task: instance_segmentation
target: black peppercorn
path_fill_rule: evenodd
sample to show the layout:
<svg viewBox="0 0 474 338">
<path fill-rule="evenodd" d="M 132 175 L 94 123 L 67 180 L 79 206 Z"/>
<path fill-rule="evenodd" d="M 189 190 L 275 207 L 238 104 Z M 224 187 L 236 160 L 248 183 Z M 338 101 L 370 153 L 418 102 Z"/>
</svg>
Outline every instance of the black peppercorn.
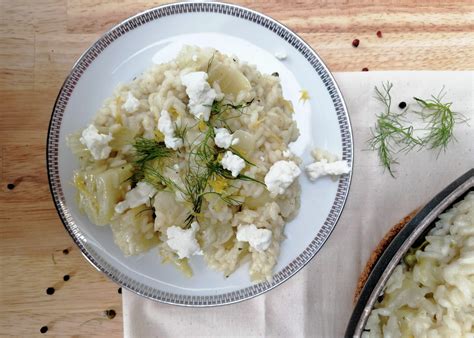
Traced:
<svg viewBox="0 0 474 338">
<path fill-rule="evenodd" d="M 10 182 L 7 186 L 7 187 L 9 190 L 13 190 L 15 187 L 15 185 L 11 183 Z"/>
<path fill-rule="evenodd" d="M 53 287 L 48 287 L 46 291 L 47 294 L 50 295 L 54 294 L 55 290 Z"/>
<path fill-rule="evenodd" d="M 352 46 L 356 48 L 358 47 L 360 42 L 359 39 L 354 39 L 352 42 Z"/>
<path fill-rule="evenodd" d="M 40 329 L 40 333 L 44 334 L 45 333 L 48 331 L 48 327 L 46 326 L 42 326 Z"/>
<path fill-rule="evenodd" d="M 107 318 L 109 319 L 113 319 L 116 315 L 116 314 L 115 310 L 111 309 L 109 310 L 105 310 L 105 312 L 104 312 Z"/>
<path fill-rule="evenodd" d="M 407 105 L 406 102 L 402 101 L 403 102 L 400 102 L 398 106 L 399 106 L 400 109 L 402 109 L 406 108 Z"/>
</svg>

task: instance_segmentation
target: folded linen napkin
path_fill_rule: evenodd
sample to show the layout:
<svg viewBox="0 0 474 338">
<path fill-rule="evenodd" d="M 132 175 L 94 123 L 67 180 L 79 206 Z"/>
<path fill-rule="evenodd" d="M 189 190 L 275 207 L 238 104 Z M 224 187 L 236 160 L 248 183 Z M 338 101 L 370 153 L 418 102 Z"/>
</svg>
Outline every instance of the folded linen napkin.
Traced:
<svg viewBox="0 0 474 338">
<path fill-rule="evenodd" d="M 474 166 L 474 72 L 359 72 L 334 74 L 344 96 L 350 115 L 354 137 L 354 157 L 353 180 L 345 209 L 332 235 L 322 249 L 309 264 L 290 280 L 262 296 L 237 304 L 213 308 L 194 309 L 162 304 L 145 299 L 124 290 L 123 299 L 124 337 L 342 337 L 352 310 L 353 293 L 360 273 L 372 251 L 388 229 L 412 210 L 427 203 L 433 196 L 456 178 Z M 455 127 L 456 142 L 451 143 L 445 153 L 426 150 L 399 155 L 395 180 L 380 166 L 376 151 L 367 151 L 367 140 L 381 106 L 373 99 L 375 86 L 390 80 L 394 85 L 392 92 L 395 108 L 401 100 L 414 105 L 413 96 L 425 98 L 438 93 L 444 84 L 447 92 L 446 99 L 453 102 L 452 108 L 471 120 L 467 123 L 460 124 Z"/>
</svg>

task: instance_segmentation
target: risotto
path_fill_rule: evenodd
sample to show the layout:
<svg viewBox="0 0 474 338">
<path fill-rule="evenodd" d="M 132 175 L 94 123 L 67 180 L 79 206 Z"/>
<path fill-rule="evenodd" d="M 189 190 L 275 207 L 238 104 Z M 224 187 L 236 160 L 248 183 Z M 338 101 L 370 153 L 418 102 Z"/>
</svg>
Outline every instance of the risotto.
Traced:
<svg viewBox="0 0 474 338">
<path fill-rule="evenodd" d="M 255 67 L 212 49 L 185 46 L 174 61 L 153 66 L 129 83 L 118 86 L 112 96 L 105 101 L 90 125 L 68 137 L 68 145 L 79 160 L 81 167 L 73 174 L 79 206 L 95 225 L 110 225 L 116 243 L 126 255 L 133 255 L 157 248 L 164 261 L 173 263 L 189 276 L 193 273 L 188 258 L 197 255 L 203 257 L 209 267 L 229 276 L 244 262 L 249 262 L 249 275 L 254 282 L 269 279 L 278 258 L 285 224 L 297 214 L 299 209 L 300 188 L 298 180 L 300 159 L 289 151 L 288 145 L 299 137 L 291 102 L 284 99 L 278 74 L 268 75 L 258 72 Z"/>
<path fill-rule="evenodd" d="M 430 231 L 421 247 L 414 249 L 406 255 L 403 262 L 396 267 L 385 288 L 383 300 L 377 303 L 368 320 L 362 337 L 413 337 L 417 338 L 428 337 L 473 337 L 474 327 L 474 192 L 470 192 L 465 199 L 440 216 L 436 226 Z"/>
</svg>

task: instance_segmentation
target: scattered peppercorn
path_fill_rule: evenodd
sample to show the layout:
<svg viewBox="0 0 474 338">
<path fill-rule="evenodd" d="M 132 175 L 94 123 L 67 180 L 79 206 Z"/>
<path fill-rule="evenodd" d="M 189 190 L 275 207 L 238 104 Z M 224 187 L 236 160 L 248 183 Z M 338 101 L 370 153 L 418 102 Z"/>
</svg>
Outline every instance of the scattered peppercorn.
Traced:
<svg viewBox="0 0 474 338">
<path fill-rule="evenodd" d="M 62 251 L 64 255 L 65 255 L 69 254 L 69 250 L 67 249 L 65 249 Z"/>
<path fill-rule="evenodd" d="M 382 33 L 379 29 L 379 32 L 378 30 L 376 34 L 378 38 L 382 38 Z"/>
<path fill-rule="evenodd" d="M 275 73 L 270 74 L 275 77 L 279 77 L 279 73 L 277 72 L 273 72 Z"/>
<path fill-rule="evenodd" d="M 11 183 L 10 182 L 7 186 L 7 187 L 9 190 L 13 190 L 15 187 L 15 185 Z"/>
<path fill-rule="evenodd" d="M 116 315 L 116 314 L 115 310 L 111 309 L 109 310 L 105 310 L 105 312 L 104 312 L 107 318 L 109 319 L 113 319 Z"/>
<path fill-rule="evenodd" d="M 68 275 L 64 275 L 63 278 L 64 281 L 68 281 L 70 278 L 70 276 Z"/>
<path fill-rule="evenodd" d="M 366 72 L 370 70 L 366 67 L 365 67 L 361 69 L 363 70 L 362 71 Z"/>
<path fill-rule="evenodd" d="M 359 39 L 354 39 L 352 42 L 352 46 L 356 48 L 357 47 L 358 47 L 360 42 Z"/>
<path fill-rule="evenodd" d="M 120 288 L 122 287 L 118 288 L 118 293 L 121 294 L 122 294 L 122 288 Z"/>
<path fill-rule="evenodd" d="M 46 291 L 47 294 L 49 295 L 53 295 L 55 291 L 56 290 L 52 287 L 48 287 Z"/>
<path fill-rule="evenodd" d="M 406 102 L 402 101 L 403 102 L 400 102 L 398 106 L 399 106 L 400 109 L 402 109 L 406 108 L 407 105 Z"/>
<path fill-rule="evenodd" d="M 40 333 L 44 334 L 45 333 L 48 331 L 48 327 L 46 326 L 42 326 L 40 329 Z"/>
</svg>

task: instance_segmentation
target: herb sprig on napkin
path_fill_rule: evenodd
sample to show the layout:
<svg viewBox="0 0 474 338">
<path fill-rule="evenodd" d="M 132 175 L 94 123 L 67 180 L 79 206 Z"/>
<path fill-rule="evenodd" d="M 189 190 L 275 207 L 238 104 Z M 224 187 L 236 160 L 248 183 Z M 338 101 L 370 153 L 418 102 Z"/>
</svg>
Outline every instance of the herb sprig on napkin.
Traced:
<svg viewBox="0 0 474 338">
<path fill-rule="evenodd" d="M 370 149 L 378 152 L 379 158 L 382 165 L 389 172 L 392 177 L 395 177 L 393 168 L 397 161 L 395 155 L 402 152 L 407 152 L 416 148 L 419 150 L 425 147 L 431 149 L 446 150 L 449 143 L 455 140 L 454 133 L 454 128 L 456 123 L 467 122 L 465 117 L 451 109 L 452 102 L 443 102 L 445 94 L 444 86 L 437 96 L 432 95 L 429 99 L 422 99 L 413 97 L 420 110 L 412 110 L 418 116 L 425 125 L 423 129 L 415 129 L 412 122 L 408 118 L 408 107 L 399 113 L 392 112 L 392 97 L 390 92 L 393 86 L 391 82 L 387 82 L 382 84 L 381 88 L 375 87 L 375 98 L 383 104 L 384 111 L 377 115 L 377 119 L 375 127 L 371 129 L 372 136 L 368 141 L 368 145 Z M 425 134 L 422 137 L 416 136 L 420 132 Z"/>
</svg>

